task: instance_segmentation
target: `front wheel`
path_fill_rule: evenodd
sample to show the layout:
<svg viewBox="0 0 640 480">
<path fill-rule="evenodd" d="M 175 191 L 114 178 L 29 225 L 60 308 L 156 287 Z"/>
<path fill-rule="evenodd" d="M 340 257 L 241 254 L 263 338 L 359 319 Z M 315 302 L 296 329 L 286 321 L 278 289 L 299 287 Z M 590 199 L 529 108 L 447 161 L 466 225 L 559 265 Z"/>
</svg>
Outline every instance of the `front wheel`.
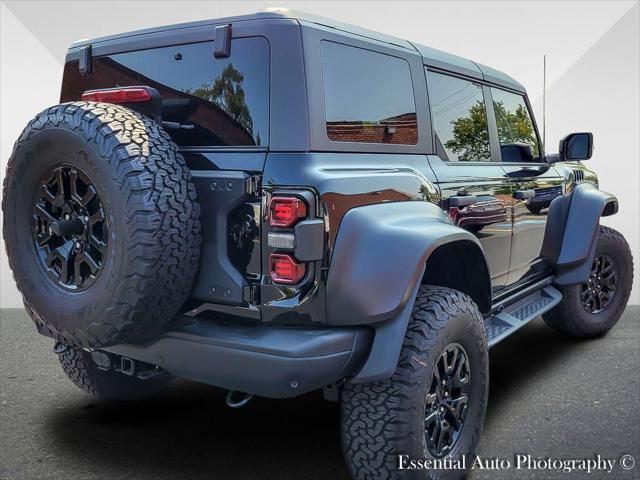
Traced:
<svg viewBox="0 0 640 480">
<path fill-rule="evenodd" d="M 623 236 L 616 230 L 601 226 L 591 270 L 588 280 L 584 284 L 561 287 L 564 297 L 562 303 L 542 316 L 546 323 L 553 328 L 564 333 L 578 337 L 594 337 L 606 333 L 617 323 L 625 308 L 631 292 L 633 280 L 633 260 L 629 246 Z"/>
<path fill-rule="evenodd" d="M 341 400 L 342 444 L 347 465 L 354 479 L 430 478 L 435 479 L 464 477 L 464 472 L 457 470 L 410 470 L 411 462 L 446 458 L 460 459 L 464 456 L 470 458 L 475 452 L 483 425 L 488 393 L 488 352 L 481 314 L 471 298 L 460 292 L 445 287 L 421 286 L 417 296 L 395 373 L 390 379 L 366 384 L 346 383 Z"/>
</svg>

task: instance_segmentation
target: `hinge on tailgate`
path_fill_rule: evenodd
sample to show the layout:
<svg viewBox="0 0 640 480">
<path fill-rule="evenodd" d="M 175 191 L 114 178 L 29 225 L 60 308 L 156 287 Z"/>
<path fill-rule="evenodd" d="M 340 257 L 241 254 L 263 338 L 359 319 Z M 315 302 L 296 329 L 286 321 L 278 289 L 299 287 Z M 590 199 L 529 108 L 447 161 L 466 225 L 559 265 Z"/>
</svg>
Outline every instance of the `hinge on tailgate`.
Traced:
<svg viewBox="0 0 640 480">
<path fill-rule="evenodd" d="M 248 194 L 256 197 L 260 195 L 260 177 L 256 175 L 246 178 L 245 188 L 245 192 Z"/>
<path fill-rule="evenodd" d="M 226 58 L 230 56 L 231 40 L 231 24 L 224 25 L 220 25 L 215 27 L 214 36 L 214 58 Z"/>
<path fill-rule="evenodd" d="M 260 294 L 259 296 L 260 291 L 258 285 L 251 285 L 249 286 L 245 286 L 243 290 L 243 299 L 246 303 L 255 305 L 260 303 Z"/>
<path fill-rule="evenodd" d="M 79 71 L 81 75 L 88 74 L 86 73 L 91 73 L 92 69 L 92 56 L 91 47 L 92 46 L 88 45 L 83 47 L 80 51 L 79 60 Z"/>
</svg>

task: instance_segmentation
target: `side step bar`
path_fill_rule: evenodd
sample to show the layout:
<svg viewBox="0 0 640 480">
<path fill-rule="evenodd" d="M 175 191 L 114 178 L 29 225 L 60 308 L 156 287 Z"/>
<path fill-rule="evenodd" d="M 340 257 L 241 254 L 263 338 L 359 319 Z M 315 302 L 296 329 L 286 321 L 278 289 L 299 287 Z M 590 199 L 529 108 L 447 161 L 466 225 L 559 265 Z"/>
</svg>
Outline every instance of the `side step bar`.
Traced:
<svg viewBox="0 0 640 480">
<path fill-rule="evenodd" d="M 514 332 L 521 327 L 542 314 L 548 311 L 560 303 L 563 297 L 561 292 L 549 285 L 539 290 L 533 292 L 505 307 L 500 311 L 489 316 L 484 319 L 485 331 L 489 348 L 493 346 Z"/>
</svg>

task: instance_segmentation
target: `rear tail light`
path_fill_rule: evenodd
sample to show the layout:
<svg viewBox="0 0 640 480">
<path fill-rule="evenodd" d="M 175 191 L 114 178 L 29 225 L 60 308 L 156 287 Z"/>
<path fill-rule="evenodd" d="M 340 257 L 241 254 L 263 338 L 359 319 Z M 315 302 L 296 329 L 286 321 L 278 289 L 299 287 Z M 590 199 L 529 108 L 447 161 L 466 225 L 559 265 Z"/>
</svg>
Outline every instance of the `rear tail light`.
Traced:
<svg viewBox="0 0 640 480">
<path fill-rule="evenodd" d="M 271 254 L 269 258 L 270 272 L 270 277 L 274 283 L 293 285 L 299 283 L 304 277 L 306 273 L 306 268 L 305 264 L 296 262 L 290 255 L 284 254 Z"/>
<path fill-rule="evenodd" d="M 293 226 L 298 220 L 307 216 L 307 209 L 304 201 L 296 197 L 273 197 L 271 200 L 269 210 L 269 220 L 270 226 L 275 227 L 285 228 Z"/>
<path fill-rule="evenodd" d="M 97 90 L 85 91 L 82 96 L 82 100 L 87 101 L 110 103 L 123 103 L 146 102 L 152 100 L 152 95 L 146 88 L 138 87 L 132 88 L 107 89 Z"/>
</svg>

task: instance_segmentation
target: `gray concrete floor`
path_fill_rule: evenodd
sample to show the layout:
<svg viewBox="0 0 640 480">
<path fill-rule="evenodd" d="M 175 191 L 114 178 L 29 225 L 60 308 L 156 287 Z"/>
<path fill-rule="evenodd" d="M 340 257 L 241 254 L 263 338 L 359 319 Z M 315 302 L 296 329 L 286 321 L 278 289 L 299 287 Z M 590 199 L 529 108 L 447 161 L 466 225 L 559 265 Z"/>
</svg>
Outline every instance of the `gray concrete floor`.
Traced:
<svg viewBox="0 0 640 480">
<path fill-rule="evenodd" d="M 26 314 L 20 310 L 2 310 L 0 318 L 0 478 L 7 479 L 119 479 L 217 478 L 222 479 L 348 479 L 340 451 L 337 405 L 323 401 L 319 393 L 288 400 L 256 399 L 242 410 L 231 410 L 224 406 L 224 391 L 182 380 L 156 401 L 127 407 L 93 401 L 68 381 L 51 351 L 52 341 L 38 335 Z M 623 454 L 632 454 L 640 463 L 640 308 L 628 307 L 622 320 L 607 336 L 593 341 L 576 341 L 553 332 L 538 318 L 491 351 L 491 384 L 487 421 L 478 452 L 485 457 L 502 457 L 512 461 L 518 453 L 559 458 L 590 458 L 597 454 L 617 459 Z M 508 478 L 582 478 L 597 479 L 640 478 L 639 466 L 626 473 L 617 467 L 612 474 L 557 474 L 547 471 L 474 471 L 473 480 Z"/>
</svg>

